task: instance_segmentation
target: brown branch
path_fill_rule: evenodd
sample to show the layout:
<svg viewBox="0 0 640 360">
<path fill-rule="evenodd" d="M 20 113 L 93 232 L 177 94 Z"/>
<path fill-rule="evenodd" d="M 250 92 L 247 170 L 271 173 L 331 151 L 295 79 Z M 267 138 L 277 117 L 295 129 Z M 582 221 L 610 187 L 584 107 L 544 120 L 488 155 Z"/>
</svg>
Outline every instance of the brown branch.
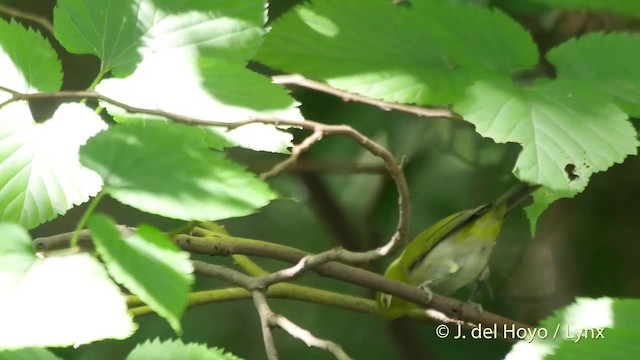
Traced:
<svg viewBox="0 0 640 360">
<path fill-rule="evenodd" d="M 317 347 L 329 351 L 339 360 L 351 360 L 352 358 L 347 355 L 339 344 L 326 340 L 315 337 L 313 334 L 297 325 L 281 315 L 277 314 L 272 314 L 269 319 L 269 323 L 277 326 L 284 330 L 293 337 L 301 340 L 309 347 Z"/>
<path fill-rule="evenodd" d="M 45 17 L 26 12 L 0 3 L 0 13 L 3 13 L 11 17 L 15 18 L 28 20 L 38 24 L 52 34 L 54 33 L 54 28 L 50 21 Z"/>
<path fill-rule="evenodd" d="M 322 139 L 323 135 L 323 131 L 320 129 L 314 129 L 313 133 L 303 140 L 300 144 L 293 146 L 291 154 L 288 158 L 281 162 L 277 164 L 270 170 L 261 174 L 260 177 L 263 181 L 264 180 L 279 174 L 292 164 L 296 163 L 301 153 L 307 150 L 314 144 Z"/>
<path fill-rule="evenodd" d="M 119 107 L 130 113 L 139 113 L 169 118 L 175 121 L 191 125 L 218 126 L 230 129 L 254 123 L 261 123 L 279 126 L 283 125 L 303 128 L 314 132 L 298 148 L 299 152 L 304 150 L 322 136 L 329 135 L 341 135 L 350 138 L 368 151 L 373 155 L 382 159 L 397 188 L 399 208 L 398 215 L 398 223 L 395 232 L 386 244 L 378 248 L 364 252 L 354 252 L 341 249 L 334 250 L 316 255 L 324 260 L 322 261 L 339 260 L 350 263 L 361 263 L 374 261 L 394 251 L 402 245 L 406 240 L 410 214 L 410 204 L 409 189 L 401 167 L 390 152 L 358 131 L 348 125 L 329 125 L 309 120 L 302 121 L 273 118 L 254 118 L 236 122 L 228 122 L 195 118 L 183 115 L 157 110 L 140 108 L 126 104 L 103 95 L 95 91 L 61 91 L 49 93 L 24 94 L 0 85 L 0 90 L 11 94 L 12 98 L 0 106 L 12 101 L 39 99 L 93 99 L 103 101 Z M 277 166 L 279 171 L 268 172 L 270 176 L 282 171 L 286 166 Z"/>
<path fill-rule="evenodd" d="M 291 74 L 289 75 L 280 75 L 272 76 L 272 81 L 277 84 L 286 85 L 295 85 L 326 93 L 340 98 L 346 101 L 350 101 L 363 103 L 377 107 L 385 111 L 389 111 L 394 110 L 409 113 L 423 117 L 448 118 L 459 120 L 463 118 L 460 115 L 448 109 L 442 108 L 427 108 L 411 105 L 387 102 L 352 93 L 334 88 L 324 83 L 316 81 L 306 78 L 299 74 Z"/>
</svg>

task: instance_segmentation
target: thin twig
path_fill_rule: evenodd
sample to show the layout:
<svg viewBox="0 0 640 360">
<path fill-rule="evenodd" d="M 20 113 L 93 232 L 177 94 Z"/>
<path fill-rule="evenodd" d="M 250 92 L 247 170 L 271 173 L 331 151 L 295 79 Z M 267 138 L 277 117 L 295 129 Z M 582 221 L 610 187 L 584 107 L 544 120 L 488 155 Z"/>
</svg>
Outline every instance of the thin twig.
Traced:
<svg viewBox="0 0 640 360">
<path fill-rule="evenodd" d="M 47 18 L 20 10 L 14 8 L 0 3 L 0 13 L 4 13 L 13 18 L 23 19 L 37 23 L 45 29 L 52 34 L 54 33 L 54 28 L 50 21 Z"/>
<path fill-rule="evenodd" d="M 309 347 L 317 347 L 331 352 L 337 359 L 345 360 L 353 359 L 347 355 L 339 344 L 333 342 L 328 340 L 320 339 L 316 337 L 308 331 L 295 324 L 282 315 L 277 314 L 273 314 L 270 318 L 270 324 L 276 325 L 284 330 L 293 337 L 301 340 Z"/>
<path fill-rule="evenodd" d="M 291 154 L 288 158 L 281 162 L 277 164 L 270 170 L 261 174 L 260 177 L 263 181 L 267 179 L 283 172 L 286 168 L 295 163 L 296 163 L 301 153 L 309 149 L 312 145 L 321 140 L 323 136 L 323 132 L 319 129 L 315 129 L 312 134 L 303 140 L 300 144 L 296 145 L 292 148 Z"/>
<path fill-rule="evenodd" d="M 324 83 L 309 79 L 299 74 L 291 74 L 287 75 L 280 75 L 272 76 L 272 81 L 277 84 L 286 85 L 294 85 L 303 87 L 326 93 L 340 98 L 346 101 L 350 101 L 363 103 L 375 106 L 385 111 L 395 110 L 409 113 L 423 117 L 440 118 L 463 119 L 460 115 L 446 108 L 427 108 L 411 105 L 387 102 L 352 93 L 334 88 Z"/>
<path fill-rule="evenodd" d="M 274 314 L 267 302 L 264 293 L 255 289 L 252 293 L 254 304 L 259 314 L 265 347 L 268 360 L 278 360 L 278 355 L 270 325 L 270 319 Z"/>
<path fill-rule="evenodd" d="M 288 332 L 292 336 L 302 340 L 309 346 L 317 347 L 332 352 L 337 359 L 344 360 L 351 359 L 342 349 L 339 345 L 327 340 L 318 339 L 305 329 L 303 329 L 281 315 L 275 313 L 270 309 L 262 289 L 260 277 L 254 278 L 231 269 L 222 266 L 210 264 L 200 261 L 192 261 L 196 272 L 220 278 L 251 291 L 254 302 L 261 319 L 265 349 L 270 360 L 278 359 L 277 353 L 271 331 L 271 326 L 277 326 Z"/>
</svg>

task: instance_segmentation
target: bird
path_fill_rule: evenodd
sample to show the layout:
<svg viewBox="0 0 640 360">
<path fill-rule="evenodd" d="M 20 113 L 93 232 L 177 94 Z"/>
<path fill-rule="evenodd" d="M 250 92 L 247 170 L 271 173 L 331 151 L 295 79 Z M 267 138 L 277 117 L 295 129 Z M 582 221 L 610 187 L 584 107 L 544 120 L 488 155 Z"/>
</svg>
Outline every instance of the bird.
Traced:
<svg viewBox="0 0 640 360">
<path fill-rule="evenodd" d="M 442 295 L 451 295 L 461 288 L 479 280 L 485 280 L 489 275 L 488 263 L 501 228 L 504 217 L 541 186 L 521 183 L 512 188 L 494 202 L 447 216 L 419 234 L 410 242 L 399 256 L 386 269 L 384 276 L 388 278 L 419 287 L 425 291 L 430 298 L 434 292 Z M 418 305 L 382 292 L 377 292 L 375 298 L 383 316 L 389 320 L 397 319 Z"/>
</svg>

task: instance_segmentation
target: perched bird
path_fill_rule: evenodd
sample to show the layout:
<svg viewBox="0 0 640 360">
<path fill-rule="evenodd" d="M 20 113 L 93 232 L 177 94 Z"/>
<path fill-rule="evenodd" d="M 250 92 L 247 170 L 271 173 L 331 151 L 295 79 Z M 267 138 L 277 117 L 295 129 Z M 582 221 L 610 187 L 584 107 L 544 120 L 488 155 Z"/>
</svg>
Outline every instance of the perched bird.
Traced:
<svg viewBox="0 0 640 360">
<path fill-rule="evenodd" d="M 477 208 L 456 213 L 441 220 L 421 233 L 409 243 L 400 256 L 391 263 L 385 273 L 385 277 L 420 287 L 430 296 L 433 292 L 443 295 L 449 295 L 474 281 L 488 277 L 488 263 L 505 215 L 541 186 L 537 185 L 518 184 L 493 203 L 484 205 Z M 376 299 L 384 317 L 391 320 L 399 317 L 417 305 L 388 294 L 377 292 Z"/>
</svg>

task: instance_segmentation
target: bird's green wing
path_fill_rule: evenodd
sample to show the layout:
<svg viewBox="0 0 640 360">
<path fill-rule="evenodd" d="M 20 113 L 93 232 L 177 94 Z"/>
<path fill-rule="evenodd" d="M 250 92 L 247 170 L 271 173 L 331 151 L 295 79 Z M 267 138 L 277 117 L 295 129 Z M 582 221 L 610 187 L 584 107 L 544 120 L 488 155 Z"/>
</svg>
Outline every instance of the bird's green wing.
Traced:
<svg viewBox="0 0 640 360">
<path fill-rule="evenodd" d="M 471 222 L 479 216 L 485 213 L 490 207 L 490 205 L 484 205 L 477 208 L 456 213 L 441 220 L 421 233 L 413 240 L 409 244 L 402 253 L 405 254 L 414 254 L 414 256 L 401 256 L 402 262 L 399 266 L 405 269 L 411 268 L 413 263 L 421 261 L 437 243 Z"/>
</svg>

